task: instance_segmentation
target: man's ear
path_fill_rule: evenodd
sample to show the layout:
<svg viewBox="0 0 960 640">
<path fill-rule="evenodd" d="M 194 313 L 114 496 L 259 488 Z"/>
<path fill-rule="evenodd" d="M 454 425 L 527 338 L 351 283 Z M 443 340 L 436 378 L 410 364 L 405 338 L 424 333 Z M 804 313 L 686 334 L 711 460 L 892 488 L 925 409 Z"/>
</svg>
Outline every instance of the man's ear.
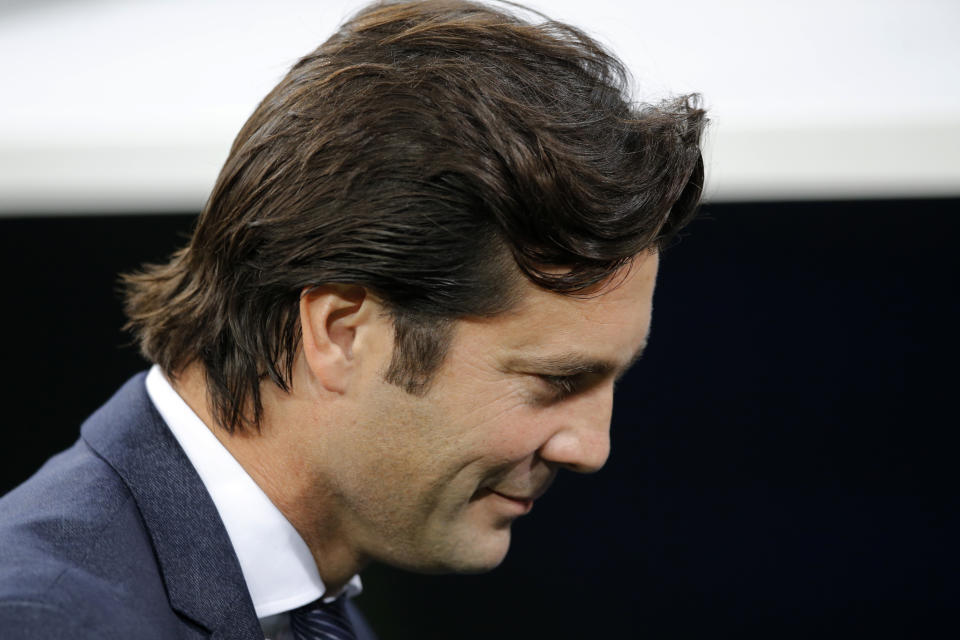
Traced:
<svg viewBox="0 0 960 640">
<path fill-rule="evenodd" d="M 364 288 L 351 285 L 329 284 L 304 289 L 300 298 L 300 316 L 302 335 L 302 347 L 304 358 L 315 379 L 327 390 L 336 393 L 344 393 L 357 364 L 354 349 L 357 338 L 357 329 L 364 323 L 370 321 L 377 305 L 372 301 Z"/>
</svg>

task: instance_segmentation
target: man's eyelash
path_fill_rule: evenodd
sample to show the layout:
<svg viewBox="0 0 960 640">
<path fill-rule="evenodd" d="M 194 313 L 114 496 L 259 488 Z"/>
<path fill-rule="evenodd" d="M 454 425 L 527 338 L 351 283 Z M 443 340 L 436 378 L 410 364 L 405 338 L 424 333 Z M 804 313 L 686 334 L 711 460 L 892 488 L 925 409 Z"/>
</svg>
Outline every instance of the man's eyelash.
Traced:
<svg viewBox="0 0 960 640">
<path fill-rule="evenodd" d="M 575 392 L 579 386 L 577 376 L 567 376 L 542 374 L 538 376 L 555 390 L 558 397 L 565 397 Z"/>
</svg>

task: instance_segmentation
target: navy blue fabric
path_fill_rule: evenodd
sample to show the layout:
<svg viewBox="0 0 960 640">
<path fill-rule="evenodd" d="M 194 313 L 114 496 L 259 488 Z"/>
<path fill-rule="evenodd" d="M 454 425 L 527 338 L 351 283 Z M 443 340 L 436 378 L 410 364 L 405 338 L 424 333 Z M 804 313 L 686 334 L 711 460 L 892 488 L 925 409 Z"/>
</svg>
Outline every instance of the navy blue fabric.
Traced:
<svg viewBox="0 0 960 640">
<path fill-rule="evenodd" d="M 326 603 L 319 600 L 292 611 L 290 615 L 290 624 L 295 640 L 358 640 L 345 608 L 346 598 L 342 596 L 332 602 Z"/>
<path fill-rule="evenodd" d="M 129 381 L 81 426 L 81 437 L 74 446 L 50 459 L 35 475 L 0 500 L 0 638 L 125 638 L 197 638 L 250 639 L 263 637 L 237 559 L 212 500 L 186 456 L 151 403 L 145 389 L 143 373 Z M 360 638 L 372 638 L 365 623 Z"/>
</svg>

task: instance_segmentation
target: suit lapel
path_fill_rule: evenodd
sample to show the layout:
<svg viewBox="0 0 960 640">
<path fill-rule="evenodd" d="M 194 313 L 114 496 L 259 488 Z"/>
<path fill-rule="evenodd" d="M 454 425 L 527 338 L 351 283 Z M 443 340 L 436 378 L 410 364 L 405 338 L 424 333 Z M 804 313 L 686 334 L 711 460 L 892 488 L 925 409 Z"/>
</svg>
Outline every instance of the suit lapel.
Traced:
<svg viewBox="0 0 960 640">
<path fill-rule="evenodd" d="M 149 399 L 145 386 L 145 373 L 130 380 L 82 426 L 81 435 L 93 449 L 108 462 L 128 486 L 136 501 L 152 540 L 168 593 L 173 608 L 211 631 L 216 638 L 263 638 L 262 633 L 234 551 L 215 506 L 196 472 Z"/>
</svg>

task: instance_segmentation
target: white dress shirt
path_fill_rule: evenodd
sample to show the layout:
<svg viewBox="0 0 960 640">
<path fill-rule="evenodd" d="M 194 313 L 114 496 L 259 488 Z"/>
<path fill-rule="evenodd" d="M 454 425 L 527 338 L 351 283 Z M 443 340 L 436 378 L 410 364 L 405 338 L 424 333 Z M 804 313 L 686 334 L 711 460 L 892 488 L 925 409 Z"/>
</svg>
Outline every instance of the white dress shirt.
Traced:
<svg viewBox="0 0 960 640">
<path fill-rule="evenodd" d="M 238 559 L 244 579 L 266 638 L 276 640 L 290 637 L 288 612 L 324 596 L 325 588 L 311 553 L 300 535 L 243 468 L 172 387 L 158 366 L 154 365 L 147 375 L 146 386 L 149 397 L 181 446 L 208 491 L 221 518 Z M 359 576 L 354 576 L 343 590 L 349 598 L 363 590 Z M 330 594 L 325 600 L 333 600 L 338 594 Z"/>
</svg>

